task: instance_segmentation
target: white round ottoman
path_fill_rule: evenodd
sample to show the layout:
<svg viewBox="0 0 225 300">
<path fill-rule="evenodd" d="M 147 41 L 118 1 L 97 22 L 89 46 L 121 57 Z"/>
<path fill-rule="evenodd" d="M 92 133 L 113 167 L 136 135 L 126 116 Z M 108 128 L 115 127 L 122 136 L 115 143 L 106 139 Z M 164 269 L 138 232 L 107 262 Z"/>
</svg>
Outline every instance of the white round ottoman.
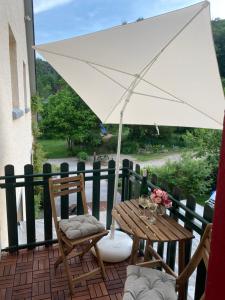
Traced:
<svg viewBox="0 0 225 300">
<path fill-rule="evenodd" d="M 102 238 L 97 244 L 103 261 L 108 262 L 114 263 L 123 261 L 127 259 L 131 254 L 133 241 L 130 237 L 130 236 L 125 233 L 121 231 L 115 230 L 114 237 L 114 239 L 110 239 L 110 230 L 108 235 Z M 92 247 L 92 251 L 95 256 L 95 251 Z"/>
</svg>

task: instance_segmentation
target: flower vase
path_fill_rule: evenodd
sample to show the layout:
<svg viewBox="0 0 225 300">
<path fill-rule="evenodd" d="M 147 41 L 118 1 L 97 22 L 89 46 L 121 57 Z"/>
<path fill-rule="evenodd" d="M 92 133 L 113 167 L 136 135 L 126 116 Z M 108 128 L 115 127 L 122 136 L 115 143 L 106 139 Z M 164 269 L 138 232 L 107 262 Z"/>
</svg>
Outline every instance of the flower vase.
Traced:
<svg viewBox="0 0 225 300">
<path fill-rule="evenodd" d="M 158 205 L 157 210 L 157 214 L 161 216 L 162 216 L 166 214 L 166 207 L 163 205 Z"/>
</svg>

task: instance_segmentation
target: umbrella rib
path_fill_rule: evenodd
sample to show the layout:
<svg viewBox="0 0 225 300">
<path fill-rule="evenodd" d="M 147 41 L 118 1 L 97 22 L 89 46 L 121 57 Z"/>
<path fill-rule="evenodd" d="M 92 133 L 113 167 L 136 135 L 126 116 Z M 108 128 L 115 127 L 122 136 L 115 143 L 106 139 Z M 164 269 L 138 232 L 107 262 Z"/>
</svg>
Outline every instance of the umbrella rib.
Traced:
<svg viewBox="0 0 225 300">
<path fill-rule="evenodd" d="M 188 106 L 197 111 L 203 115 L 217 123 L 217 124 L 222 125 L 222 123 L 217 120 L 209 115 L 203 111 L 196 107 L 184 100 L 183 100 L 169 92 L 148 81 L 146 79 L 142 79 L 143 81 L 152 86 L 167 94 L 172 97 L 175 98 L 177 100 L 172 100 L 170 100 L 176 102 L 176 101 L 180 103 L 182 103 Z"/>
<path fill-rule="evenodd" d="M 122 88 L 126 90 L 127 92 L 127 87 L 126 87 L 116 80 L 110 76 L 108 75 L 104 72 L 100 70 L 95 66 L 90 63 L 88 63 L 88 65 L 98 72 L 112 81 L 118 85 Z"/>
<path fill-rule="evenodd" d="M 122 101 L 125 96 L 128 92 L 129 90 L 132 86 L 134 82 L 133 80 L 129 87 L 125 90 L 119 99 L 115 104 L 116 105 L 113 105 L 110 111 L 105 118 L 103 122 L 104 123 L 105 123 L 112 113 L 116 108 Z"/>
<path fill-rule="evenodd" d="M 141 75 L 143 73 L 142 79 L 143 78 L 152 66 L 157 60 L 158 58 L 172 42 L 178 37 L 191 22 L 202 12 L 202 10 L 206 8 L 209 4 L 208 2 L 205 2 L 199 11 L 194 14 L 190 20 L 186 23 L 184 25 L 167 43 L 166 44 L 156 55 L 140 72 L 139 74 Z"/>
<path fill-rule="evenodd" d="M 133 77 L 136 75 L 113 67 L 107 66 L 97 63 L 91 61 L 68 55 L 49 50 L 43 49 L 39 47 L 34 46 L 33 48 L 36 50 L 39 50 L 40 52 L 44 52 L 60 56 L 67 58 L 68 58 L 79 61 L 85 63 L 89 65 L 95 65 L 95 66 L 104 68 L 110 70 L 115 71 L 119 73 L 125 74 Z"/>
<path fill-rule="evenodd" d="M 142 81 L 143 81 L 148 84 L 163 92 L 179 101 L 180 102 L 184 102 L 184 101 L 180 99 L 176 96 L 169 92 L 165 90 L 151 82 L 150 82 L 147 80 L 143 78 L 142 77 Z"/>
<path fill-rule="evenodd" d="M 133 81 L 127 91 L 124 92 L 120 99 L 119 100 L 112 108 L 112 109 L 105 119 L 105 123 L 109 117 L 122 100 L 124 96 L 126 93 L 130 88 L 132 86 L 132 88 L 132 94 L 134 90 L 143 79 L 146 74 L 158 58 L 165 50 L 183 31 L 202 11 L 202 10 L 206 8 L 209 4 L 207 1 L 206 3 L 204 3 L 200 10 L 194 14 L 192 18 L 174 35 L 172 39 L 170 39 L 167 43 L 152 60 L 143 68 L 142 69 L 138 74 L 132 76 L 134 76 L 139 77 L 138 81 L 136 81 L 134 86 L 133 87 L 132 85 L 133 83 Z M 217 121 L 209 116 L 207 116 L 211 119 L 217 122 L 218 123 Z M 205 114 L 204 112 L 201 113 Z M 179 101 L 181 100 L 179 99 L 178 99 Z M 136 77 L 134 80 L 135 81 Z"/>
<path fill-rule="evenodd" d="M 160 99 L 162 100 L 174 102 L 182 104 L 184 104 L 183 101 L 178 100 L 174 99 L 171 99 L 163 97 L 152 95 L 144 93 L 137 92 L 133 92 L 133 94 L 144 96 L 152 98 Z"/>
<path fill-rule="evenodd" d="M 207 117 L 215 122 L 220 125 L 224 125 L 222 124 L 224 123 L 220 122 L 203 111 L 199 109 L 191 104 L 185 101 L 183 101 L 185 105 L 189 106 L 190 107 L 194 110 L 195 110 L 203 115 Z"/>
</svg>

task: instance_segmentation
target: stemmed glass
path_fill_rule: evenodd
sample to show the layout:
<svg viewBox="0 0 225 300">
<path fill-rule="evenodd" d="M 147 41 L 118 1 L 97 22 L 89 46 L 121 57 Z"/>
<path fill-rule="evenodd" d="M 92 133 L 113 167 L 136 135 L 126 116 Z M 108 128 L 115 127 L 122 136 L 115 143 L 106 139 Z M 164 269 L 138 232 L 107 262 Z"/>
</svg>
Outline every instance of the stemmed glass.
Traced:
<svg viewBox="0 0 225 300">
<path fill-rule="evenodd" d="M 154 218 L 154 213 L 156 212 L 157 208 L 158 205 L 152 201 L 151 200 L 148 202 L 148 206 L 150 211 L 150 215 L 149 220 L 150 224 L 155 224 L 156 220 L 155 216 Z"/>
<path fill-rule="evenodd" d="M 144 216 L 143 214 L 142 218 L 147 219 L 146 212 L 146 208 L 150 207 L 149 206 L 149 197 L 147 195 L 143 195 L 139 198 L 139 202 L 140 206 L 144 208 Z"/>
</svg>

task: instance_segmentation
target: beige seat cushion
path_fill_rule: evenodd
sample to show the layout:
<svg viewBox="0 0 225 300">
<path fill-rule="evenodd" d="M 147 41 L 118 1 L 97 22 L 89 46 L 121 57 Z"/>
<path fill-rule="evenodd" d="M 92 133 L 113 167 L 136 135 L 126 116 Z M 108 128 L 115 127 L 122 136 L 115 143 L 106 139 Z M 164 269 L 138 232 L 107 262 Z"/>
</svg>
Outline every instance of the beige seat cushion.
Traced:
<svg viewBox="0 0 225 300">
<path fill-rule="evenodd" d="M 141 267 L 132 265 L 127 267 L 127 279 L 125 283 L 124 294 L 123 300 L 177 300 L 177 295 L 175 291 L 175 287 L 176 281 L 174 277 L 168 274 L 154 269 Z"/>
<path fill-rule="evenodd" d="M 90 215 L 78 215 L 80 216 L 75 216 L 69 219 L 64 219 L 59 222 L 59 226 L 60 228 L 65 234 L 69 239 L 76 239 L 94 234 L 104 231 L 105 229 L 104 225 L 101 223 L 94 217 Z"/>
</svg>

